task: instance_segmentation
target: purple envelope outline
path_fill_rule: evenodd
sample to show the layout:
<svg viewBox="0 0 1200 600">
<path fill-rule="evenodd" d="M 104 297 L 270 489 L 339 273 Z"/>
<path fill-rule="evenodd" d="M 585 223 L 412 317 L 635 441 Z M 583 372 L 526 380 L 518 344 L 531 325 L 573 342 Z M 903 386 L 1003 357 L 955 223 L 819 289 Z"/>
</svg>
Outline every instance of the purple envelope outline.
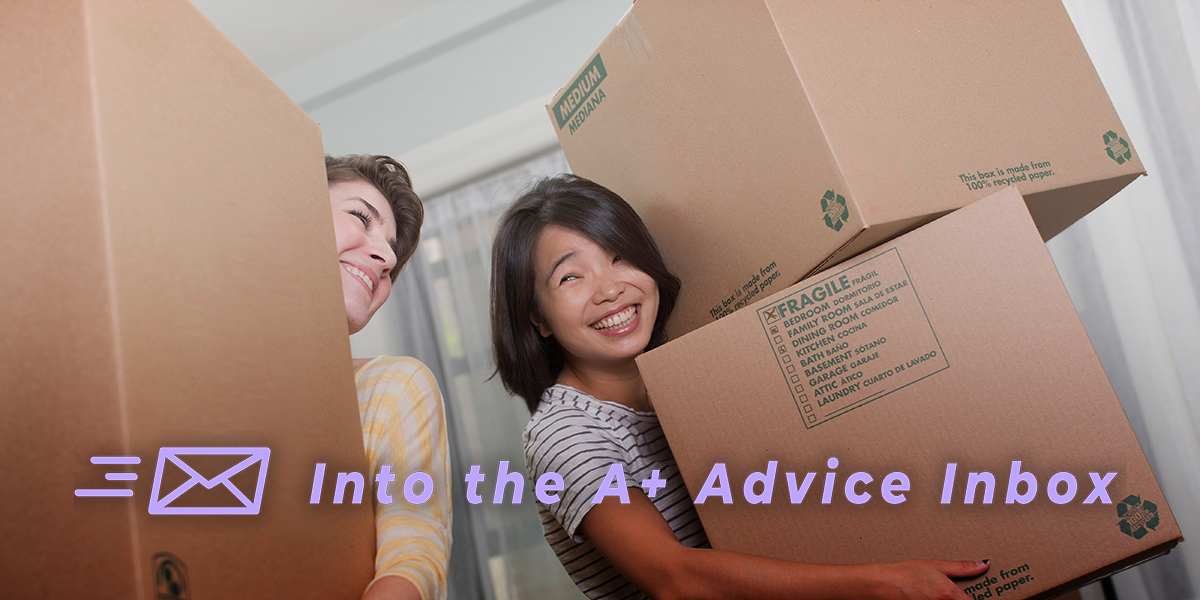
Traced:
<svg viewBox="0 0 1200 600">
<path fill-rule="evenodd" d="M 271 449 L 264 447 L 161 447 L 159 453 L 152 490 L 152 495 L 148 512 L 157 515 L 253 515 L 259 514 L 269 459 Z M 168 504 L 199 483 L 208 490 L 222 484 L 243 503 L 244 507 L 173 507 Z M 250 456 L 211 479 L 206 478 L 179 459 L 179 455 L 236 455 L 246 454 Z M 261 460 L 256 490 L 252 500 L 248 498 L 236 487 L 230 483 L 229 478 Z M 192 477 L 165 497 L 159 497 L 163 468 L 168 460 Z"/>
</svg>

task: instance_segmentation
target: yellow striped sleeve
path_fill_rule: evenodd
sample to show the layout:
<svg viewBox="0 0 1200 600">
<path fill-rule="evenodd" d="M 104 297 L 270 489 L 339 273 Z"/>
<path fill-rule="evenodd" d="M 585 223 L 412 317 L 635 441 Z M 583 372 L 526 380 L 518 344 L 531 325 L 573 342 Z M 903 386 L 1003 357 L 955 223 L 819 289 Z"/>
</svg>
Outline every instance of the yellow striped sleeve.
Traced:
<svg viewBox="0 0 1200 600">
<path fill-rule="evenodd" d="M 412 358 L 380 356 L 363 366 L 356 377 L 365 448 L 372 479 L 387 465 L 396 479 L 386 488 L 392 501 L 386 504 L 380 501 L 378 493 L 373 496 L 377 543 L 375 580 L 388 576 L 401 576 L 412 582 L 425 600 L 444 600 L 447 596 L 447 569 L 451 545 L 451 527 L 450 472 L 447 430 L 442 397 L 431 372 L 420 362 Z M 409 491 L 416 500 L 428 493 L 428 499 L 415 504 L 406 500 L 406 479 L 415 472 L 427 474 L 433 489 L 427 490 L 415 480 Z"/>
</svg>

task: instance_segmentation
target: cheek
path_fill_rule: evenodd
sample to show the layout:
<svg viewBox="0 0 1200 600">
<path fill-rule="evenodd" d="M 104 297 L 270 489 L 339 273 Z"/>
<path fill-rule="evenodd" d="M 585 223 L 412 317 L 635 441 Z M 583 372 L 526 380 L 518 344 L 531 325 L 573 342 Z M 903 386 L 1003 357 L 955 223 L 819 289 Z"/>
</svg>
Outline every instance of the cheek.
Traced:
<svg viewBox="0 0 1200 600">
<path fill-rule="evenodd" d="M 345 219 L 346 215 L 334 210 L 334 229 L 336 249 L 339 255 L 356 246 L 356 236 L 359 235 L 355 228 L 354 223 L 347 223 Z M 348 217 L 356 220 L 355 217 Z"/>
<path fill-rule="evenodd" d="M 653 327 L 657 320 L 660 296 L 656 282 L 652 278 L 647 275 L 646 282 L 642 288 L 645 294 L 645 298 L 642 304 L 649 309 L 644 316 L 648 319 L 647 323 Z"/>
<path fill-rule="evenodd" d="M 638 285 L 644 292 L 647 298 L 657 302 L 659 296 L 659 292 L 657 284 L 654 279 L 647 274 L 641 272 Z"/>
<path fill-rule="evenodd" d="M 538 308 L 544 322 L 552 332 L 561 335 L 567 331 L 569 325 L 578 321 L 580 317 L 580 308 L 576 306 L 569 294 L 562 293 L 561 289 L 557 292 L 538 295 Z"/>
</svg>

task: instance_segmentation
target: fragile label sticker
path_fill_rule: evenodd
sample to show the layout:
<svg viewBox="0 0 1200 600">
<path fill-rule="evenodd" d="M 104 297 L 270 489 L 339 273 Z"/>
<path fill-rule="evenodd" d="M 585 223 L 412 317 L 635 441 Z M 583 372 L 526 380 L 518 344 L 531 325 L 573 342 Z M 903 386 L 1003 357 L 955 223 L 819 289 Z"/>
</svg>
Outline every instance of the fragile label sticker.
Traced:
<svg viewBox="0 0 1200 600">
<path fill-rule="evenodd" d="M 898 250 L 894 248 L 823 278 L 757 311 L 759 320 L 805 425 L 809 429 L 948 368 L 948 362 Z"/>
</svg>

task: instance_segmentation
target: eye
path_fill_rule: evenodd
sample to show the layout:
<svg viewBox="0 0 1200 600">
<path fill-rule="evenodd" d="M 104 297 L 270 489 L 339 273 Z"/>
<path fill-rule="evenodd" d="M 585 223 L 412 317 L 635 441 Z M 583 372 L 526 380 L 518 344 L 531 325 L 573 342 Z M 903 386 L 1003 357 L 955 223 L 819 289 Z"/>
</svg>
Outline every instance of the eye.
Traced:
<svg viewBox="0 0 1200 600">
<path fill-rule="evenodd" d="M 614 264 L 622 260 L 622 257 L 619 255 L 615 255 L 613 259 L 613 262 Z"/>
<path fill-rule="evenodd" d="M 563 276 L 560 280 L 560 285 L 567 282 L 571 280 L 578 279 L 578 276 L 573 274 L 568 274 Z"/>
<path fill-rule="evenodd" d="M 362 211 L 355 209 L 347 211 L 351 214 L 355 216 L 362 221 L 364 226 L 369 227 L 372 221 L 371 217 Z"/>
</svg>

